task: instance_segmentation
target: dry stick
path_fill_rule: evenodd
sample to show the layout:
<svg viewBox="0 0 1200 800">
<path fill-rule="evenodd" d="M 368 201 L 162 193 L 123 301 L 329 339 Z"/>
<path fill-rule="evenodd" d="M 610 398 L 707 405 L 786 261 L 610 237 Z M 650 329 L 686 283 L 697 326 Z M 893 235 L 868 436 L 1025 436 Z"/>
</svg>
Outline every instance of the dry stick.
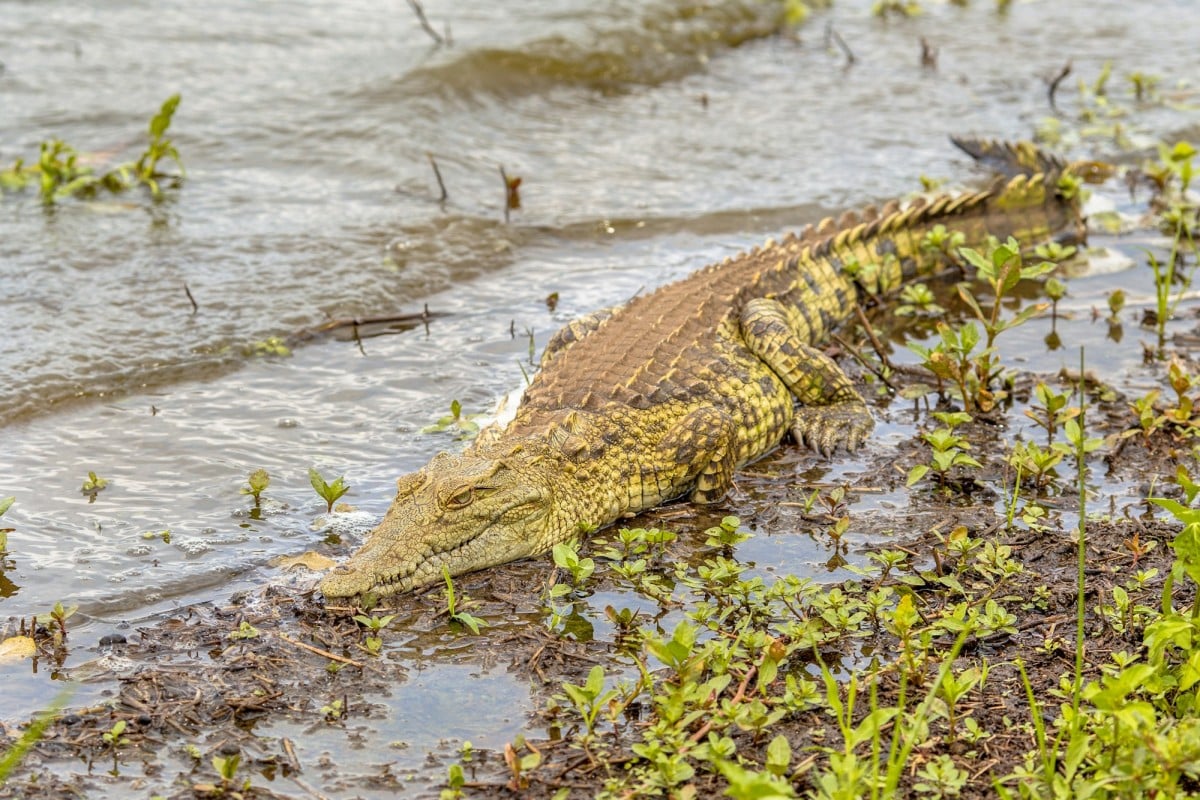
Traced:
<svg viewBox="0 0 1200 800">
<path fill-rule="evenodd" d="M 920 37 L 921 51 L 921 66 L 936 71 L 938 64 L 938 49 L 931 45 L 925 37 Z"/>
<path fill-rule="evenodd" d="M 861 365 L 872 373 L 894 392 L 900 391 L 881 371 L 867 361 L 857 348 L 835 333 L 831 333 L 830 337 L 858 361 Z"/>
<path fill-rule="evenodd" d="M 743 700 L 749 683 L 758 672 L 758 665 L 751 665 L 730 702 L 731 707 L 735 706 Z M 704 725 L 689 737 L 690 744 L 695 744 L 705 737 L 712 728 L 714 719 L 710 718 Z M 680 748 L 680 752 L 684 752 L 684 748 Z"/>
<path fill-rule="evenodd" d="M 508 178 L 503 166 L 501 165 L 499 169 L 504 187 L 504 217 L 506 225 L 510 220 L 510 186 Z"/>
<path fill-rule="evenodd" d="M 418 0 L 407 0 L 410 7 L 415 13 L 422 28 L 435 42 L 439 46 L 445 44 L 445 38 L 434 29 L 430 24 L 426 16 L 422 6 Z"/>
<path fill-rule="evenodd" d="M 192 294 L 186 282 L 184 283 L 185 294 L 191 303 L 193 310 L 192 315 L 198 313 L 199 308 L 197 303 Z"/>
<path fill-rule="evenodd" d="M 826 28 L 826 37 L 827 43 L 831 40 L 836 43 L 847 57 L 847 66 L 854 64 L 856 61 L 856 57 L 843 38 L 834 28 L 832 22 L 828 22 Z"/>
<path fill-rule="evenodd" d="M 432 153 L 427 153 L 428 158 L 434 172 L 441 194 L 438 202 L 444 204 L 448 198 L 448 193 L 438 166 Z"/>
<path fill-rule="evenodd" d="M 359 332 L 359 326 L 356 321 L 352 328 L 353 339 L 356 344 L 358 349 L 363 357 L 366 357 L 365 348 Z"/>
<path fill-rule="evenodd" d="M 333 653 L 293 639 L 285 634 L 276 634 L 280 639 L 293 645 L 330 659 L 343 663 L 361 668 L 366 667 L 363 663 L 349 658 L 337 655 Z"/>
<path fill-rule="evenodd" d="M 1048 83 L 1048 99 L 1051 107 L 1056 113 L 1058 110 L 1055 97 L 1058 88 L 1061 83 L 1072 71 L 1072 61 L 1068 60 L 1057 75 Z"/>
<path fill-rule="evenodd" d="M 357 318 L 339 318 L 314 326 L 300 330 L 291 335 L 291 339 L 305 339 L 348 327 L 356 330 L 360 327 L 373 325 L 388 324 L 420 323 L 426 324 L 435 317 L 448 316 L 447 312 L 431 312 L 426 303 L 422 312 Z"/>
<path fill-rule="evenodd" d="M 894 372 L 895 368 L 890 361 L 885 350 L 876 335 L 860 304 L 855 300 L 854 309 L 858 320 L 865 331 L 876 353 L 884 367 L 889 371 Z M 834 336 L 840 343 L 865 366 L 873 372 L 892 390 L 898 392 L 899 390 L 881 371 L 877 370 L 865 360 L 857 350 Z"/>
<path fill-rule="evenodd" d="M 884 366 L 891 370 L 895 369 L 894 368 L 887 356 L 886 352 L 876 335 L 871 324 L 866 316 L 861 304 L 856 300 L 854 303 L 854 309 L 857 317 L 872 344 L 873 348 L 876 352 Z"/>
</svg>

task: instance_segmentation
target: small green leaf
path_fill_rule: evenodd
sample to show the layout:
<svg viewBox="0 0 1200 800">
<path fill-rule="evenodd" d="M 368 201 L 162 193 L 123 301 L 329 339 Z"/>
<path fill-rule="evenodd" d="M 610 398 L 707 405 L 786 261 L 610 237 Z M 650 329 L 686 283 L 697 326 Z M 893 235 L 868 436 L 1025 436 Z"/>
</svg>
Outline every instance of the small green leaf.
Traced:
<svg viewBox="0 0 1200 800">
<path fill-rule="evenodd" d="M 459 622 L 471 630 L 472 633 L 478 635 L 481 627 L 486 627 L 486 621 L 466 612 L 461 612 L 453 616 L 453 619 Z"/>
<path fill-rule="evenodd" d="M 181 95 L 177 93 L 168 98 L 162 105 L 158 114 L 152 118 L 149 128 L 150 136 L 154 139 L 160 139 L 169 127 L 173 115 L 181 100 Z"/>
<path fill-rule="evenodd" d="M 783 776 L 787 771 L 791 758 L 791 747 L 785 735 L 779 734 L 768 744 L 765 766 L 768 772 L 776 776 Z"/>
</svg>

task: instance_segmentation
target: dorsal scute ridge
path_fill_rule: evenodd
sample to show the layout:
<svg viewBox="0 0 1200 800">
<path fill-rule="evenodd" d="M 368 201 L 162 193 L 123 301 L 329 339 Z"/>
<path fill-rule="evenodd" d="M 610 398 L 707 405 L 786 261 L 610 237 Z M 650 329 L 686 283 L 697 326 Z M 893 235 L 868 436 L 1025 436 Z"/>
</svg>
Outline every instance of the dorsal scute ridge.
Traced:
<svg viewBox="0 0 1200 800">
<path fill-rule="evenodd" d="M 1049 201 L 1058 177 L 1066 167 L 1061 159 L 1038 150 L 1030 150 L 1037 155 L 1038 166 L 1050 166 L 1051 170 L 996 176 L 986 188 L 970 192 L 918 196 L 906 203 L 890 200 L 881 208 L 871 204 L 858 211 L 849 210 L 836 217 L 824 217 L 817 225 L 809 224 L 798 232 L 789 232 L 778 242 L 771 238 L 747 252 L 723 260 L 723 264 L 765 258 L 775 261 L 778 254 L 783 256 L 780 268 L 788 261 L 827 257 L 832 253 L 843 253 L 875 238 L 901 233 L 938 221 L 986 210 L 992 204 L 1018 206 Z M 990 140 L 979 146 L 996 158 L 998 150 L 1015 165 L 1023 155 L 1013 143 Z"/>
</svg>

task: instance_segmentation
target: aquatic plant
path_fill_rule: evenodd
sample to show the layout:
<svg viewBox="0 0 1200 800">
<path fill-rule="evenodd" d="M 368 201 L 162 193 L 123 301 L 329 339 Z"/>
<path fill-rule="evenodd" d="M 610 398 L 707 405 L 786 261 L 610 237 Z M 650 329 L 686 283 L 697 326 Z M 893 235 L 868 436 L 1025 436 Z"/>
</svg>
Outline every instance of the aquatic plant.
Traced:
<svg viewBox="0 0 1200 800">
<path fill-rule="evenodd" d="M 349 487 L 344 480 L 344 476 L 340 476 L 329 484 L 314 467 L 309 467 L 308 474 L 311 486 L 316 492 L 327 504 L 327 513 L 332 513 L 334 503 L 349 491 Z"/>
<path fill-rule="evenodd" d="M 44 205 L 52 205 L 69 197 L 94 197 L 101 189 L 116 194 L 141 186 L 147 187 L 155 201 L 163 198 L 162 183 L 166 178 L 175 187 L 185 175 L 182 160 L 176 147 L 166 135 L 182 96 L 176 93 L 164 101 L 156 115 L 149 121 L 147 146 L 136 162 L 123 163 L 99 174 L 90 166 L 80 162 L 80 154 L 76 148 L 57 138 L 43 141 L 40 146 L 40 153 L 36 163 L 28 165 L 20 157 L 8 169 L 0 170 L 0 192 L 18 192 L 35 182 Z M 180 171 L 175 175 L 165 174 L 158 169 L 164 158 L 173 161 Z"/>
</svg>

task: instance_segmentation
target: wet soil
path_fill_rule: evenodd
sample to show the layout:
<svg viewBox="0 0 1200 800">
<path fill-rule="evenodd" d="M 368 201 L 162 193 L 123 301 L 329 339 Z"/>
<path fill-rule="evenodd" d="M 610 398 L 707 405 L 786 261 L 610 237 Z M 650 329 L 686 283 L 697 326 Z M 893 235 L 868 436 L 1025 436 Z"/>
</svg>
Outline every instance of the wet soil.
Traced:
<svg viewBox="0 0 1200 800">
<path fill-rule="evenodd" d="M 397 768 L 387 761 L 348 766 L 325 754 L 301 756 L 296 742 L 315 730 L 339 729 L 350 744 L 377 735 L 394 691 L 421 670 L 421 655 L 435 640 L 444 657 L 474 672 L 501 671 L 531 686 L 534 699 L 548 700 L 565 680 L 581 684 L 592 664 L 627 669 L 618 632 L 568 626 L 566 636 L 549 633 L 541 589 L 560 577 L 548 560 L 531 560 L 462 577 L 456 584 L 474 614 L 490 623 L 477 637 L 449 620 L 441 589 L 396 599 L 376 612 L 397 616 L 383 652 L 369 653 L 365 629 L 352 618 L 357 609 L 325 606 L 312 592 L 313 577 L 242 593 L 226 603 L 189 605 L 161 621 L 106 637 L 96 660 L 73 677 L 102 686 L 103 703 L 68 710 L 50 726 L 0 797 L 70 797 L 145 793 L 173 797 L 366 797 L 391 795 L 437 797 L 449 763 L 461 760 L 461 742 L 449 740 L 430 752 L 423 768 Z M 970 702 L 961 710 L 994 735 L 977 745 L 935 743 L 912 756 L 913 769 L 944 751 L 973 775 L 963 797 L 993 796 L 990 779 L 1016 768 L 1034 743 L 1024 685 L 1014 662 L 1021 658 L 1037 697 L 1047 698 L 1074 666 L 1077 547 L 1071 514 L 1052 511 L 1047 530 L 1011 529 L 983 488 L 981 497 L 931 490 L 921 507 L 872 514 L 864 540 L 890 534 L 886 547 L 910 553 L 915 563 L 936 571 L 941 535 L 961 526 L 974 537 L 1009 546 L 1026 571 L 1004 586 L 1016 632 L 971 640 L 956 665 L 990 664 L 986 702 Z M 1133 626 L 1118 634 L 1098 613 L 1099 604 L 1139 571 L 1158 570 L 1132 597 L 1134 603 L 1157 606 L 1176 528 L 1154 519 L 1147 508 L 1129 507 L 1089 518 L 1086 533 L 1086 660 L 1090 679 L 1111 652 L 1139 650 L 1142 632 Z M 695 560 L 711 552 L 701 532 L 727 512 L 747 520 L 766 519 L 797 497 L 797 487 L 776 477 L 815 457 L 787 446 L 740 474 L 738 490 L 723 507 L 702 510 L 680 503 L 629 520 L 629 526 L 664 527 L 682 533 L 663 555 L 666 562 Z M 542 756 L 541 766 L 525 774 L 519 793 L 526 797 L 591 797 L 633 760 L 627 741 L 612 742 L 616 756 L 594 761 L 570 742 L 572 732 L 537 708 L 524 710 L 546 734 L 523 745 Z M 1170 475 L 1188 450 L 1166 432 L 1137 437 L 1107 459 L 1109 470 L 1130 475 Z M 512 797 L 516 789 L 502 748 L 477 748 L 467 764 L 471 797 Z M 839 738 L 825 711 L 790 714 L 771 729 L 788 737 L 793 753 L 805 754 Z M 882 454 L 863 472 L 840 482 L 849 497 L 902 485 L 909 455 Z M 966 429 L 983 461 L 982 478 L 1004 469 L 999 448 L 985 447 L 994 434 L 985 420 Z M 1108 401 L 1092 407 L 1092 431 L 1127 429 L 1129 417 L 1122 402 Z M 223 786 L 210 760 L 237 755 L 242 765 L 237 782 Z M 597 600 L 618 587 L 619 577 L 601 565 L 592 588 Z M 49 631 L 38 626 L 42 668 L 55 669 L 55 646 Z M 736 733 L 740 754 L 760 757 L 767 741 Z M 887 642 L 860 639 L 846 669 Z M 825 545 L 835 558 L 859 559 L 866 547 Z M 649 718 L 650 708 L 628 708 L 626 735 Z M 658 625 L 675 611 L 669 602 L 652 609 L 643 622 Z M 710 777 L 695 781 L 699 796 L 714 796 L 724 789 Z M 933 611 L 949 599 L 942 594 L 917 592 Z M 119 746 L 104 738 L 119 720 L 126 723 Z M 891 701 L 897 686 L 884 677 L 879 701 Z M 1068 511 L 1077 498 L 1068 494 L 1056 502 Z M 462 696 L 462 704 L 487 703 L 487 697 Z M 19 732 L 10 728 L 0 740 L 0 749 Z M 805 512 L 819 522 L 820 508 Z"/>
</svg>

